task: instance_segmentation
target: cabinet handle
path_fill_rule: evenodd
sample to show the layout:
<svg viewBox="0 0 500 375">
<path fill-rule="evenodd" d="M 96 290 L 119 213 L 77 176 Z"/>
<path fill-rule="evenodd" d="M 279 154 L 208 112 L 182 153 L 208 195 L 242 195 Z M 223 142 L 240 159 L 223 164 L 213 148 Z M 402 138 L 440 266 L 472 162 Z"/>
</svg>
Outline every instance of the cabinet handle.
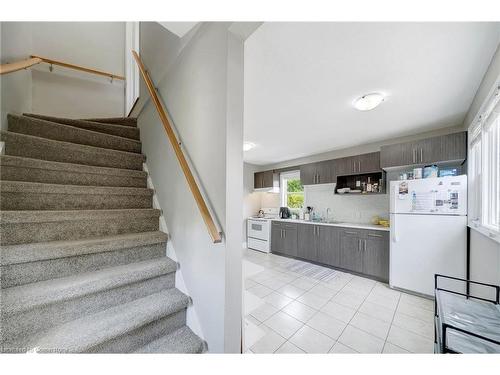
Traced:
<svg viewBox="0 0 500 375">
<path fill-rule="evenodd" d="M 422 164 L 423 160 L 423 150 L 421 147 L 420 152 L 420 161 Z"/>
<path fill-rule="evenodd" d="M 360 238 L 358 241 L 358 250 L 361 251 L 361 244 L 362 240 Z"/>
<path fill-rule="evenodd" d="M 368 236 L 375 237 L 379 237 L 380 238 L 384 236 L 377 234 L 373 234 L 369 233 Z"/>
<path fill-rule="evenodd" d="M 367 246 L 367 242 L 365 238 L 364 243 L 364 251 L 366 251 Z"/>
<path fill-rule="evenodd" d="M 413 163 L 417 162 L 416 161 L 416 151 L 414 148 L 412 151 Z"/>
<path fill-rule="evenodd" d="M 355 232 L 349 231 L 344 231 L 344 233 L 349 234 L 356 235 L 359 233 Z"/>
<path fill-rule="evenodd" d="M 361 170 L 360 161 L 358 161 L 358 172 L 362 171 Z"/>
<path fill-rule="evenodd" d="M 283 230 L 284 238 L 286 238 L 286 230 L 287 229 Z"/>
</svg>

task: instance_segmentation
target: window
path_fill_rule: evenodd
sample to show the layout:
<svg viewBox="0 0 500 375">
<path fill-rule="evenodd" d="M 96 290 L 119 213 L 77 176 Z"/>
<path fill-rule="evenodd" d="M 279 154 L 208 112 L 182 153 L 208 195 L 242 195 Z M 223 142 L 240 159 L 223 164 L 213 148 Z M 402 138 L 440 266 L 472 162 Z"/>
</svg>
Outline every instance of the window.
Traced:
<svg viewBox="0 0 500 375">
<path fill-rule="evenodd" d="M 292 172 L 285 172 L 280 174 L 281 198 L 281 206 L 285 206 L 291 209 L 299 209 L 303 207 L 304 201 L 304 190 L 302 184 L 300 180 L 300 171 L 294 171 Z"/>
<path fill-rule="evenodd" d="M 469 225 L 500 241 L 500 87 L 498 87 L 484 106 L 485 107 L 469 129 L 469 160 L 468 164 L 469 172 Z"/>
</svg>

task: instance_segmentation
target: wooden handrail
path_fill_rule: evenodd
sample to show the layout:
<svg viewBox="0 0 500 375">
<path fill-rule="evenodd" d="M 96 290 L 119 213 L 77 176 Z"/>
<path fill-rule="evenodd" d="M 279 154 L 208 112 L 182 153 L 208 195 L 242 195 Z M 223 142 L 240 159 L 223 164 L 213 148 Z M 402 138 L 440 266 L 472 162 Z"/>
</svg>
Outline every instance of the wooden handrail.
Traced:
<svg viewBox="0 0 500 375">
<path fill-rule="evenodd" d="M 125 77 L 111 73 L 99 70 L 68 63 L 39 56 L 31 55 L 29 59 L 18 61 L 13 63 L 5 64 L 0 65 L 0 75 L 9 73 L 28 68 L 41 63 L 46 63 L 52 65 L 56 65 L 75 70 L 81 71 L 92 74 L 108 77 L 112 79 L 121 80 L 125 80 Z"/>
<path fill-rule="evenodd" d="M 143 78 L 148 89 L 148 91 L 155 106 L 165 131 L 172 146 L 191 191 L 196 202 L 209 233 L 214 243 L 221 243 L 221 234 L 218 230 L 214 220 L 203 197 L 180 146 L 177 138 L 170 123 L 165 110 L 157 94 L 153 83 L 140 57 L 136 51 L 132 51 L 134 58 L 138 65 L 141 75 Z"/>
<path fill-rule="evenodd" d="M 31 58 L 24 60 L 18 61 L 13 63 L 3 64 L 0 65 L 0 75 L 1 75 L 21 70 L 26 69 L 34 65 L 36 65 L 42 62 L 42 59 L 41 59 L 37 57 L 31 57 Z"/>
<path fill-rule="evenodd" d="M 39 58 L 44 62 L 52 65 L 56 65 L 75 70 L 77 70 L 97 75 L 108 77 L 112 79 L 125 80 L 125 77 L 102 71 L 96 69 L 88 68 L 81 66 L 63 62 L 35 55 L 31 55 L 32 58 Z"/>
</svg>

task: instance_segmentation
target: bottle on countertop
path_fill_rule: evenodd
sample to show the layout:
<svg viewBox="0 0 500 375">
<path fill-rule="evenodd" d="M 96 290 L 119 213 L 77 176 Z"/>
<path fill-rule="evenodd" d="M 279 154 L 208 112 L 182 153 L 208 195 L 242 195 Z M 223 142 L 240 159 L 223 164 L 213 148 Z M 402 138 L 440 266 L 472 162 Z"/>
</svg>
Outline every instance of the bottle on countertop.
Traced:
<svg viewBox="0 0 500 375">
<path fill-rule="evenodd" d="M 371 179 L 369 176 L 367 180 L 366 191 L 370 193 L 372 192 L 372 188 Z"/>
</svg>

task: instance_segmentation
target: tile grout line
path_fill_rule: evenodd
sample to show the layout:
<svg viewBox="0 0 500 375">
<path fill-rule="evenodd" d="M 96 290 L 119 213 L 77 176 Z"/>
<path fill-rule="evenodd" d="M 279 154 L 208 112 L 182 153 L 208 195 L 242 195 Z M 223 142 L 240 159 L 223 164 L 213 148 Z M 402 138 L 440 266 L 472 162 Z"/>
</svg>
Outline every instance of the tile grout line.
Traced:
<svg viewBox="0 0 500 375">
<path fill-rule="evenodd" d="M 363 300 L 363 301 L 358 307 L 353 315 L 340 334 L 339 337 L 336 342 L 339 342 L 340 337 L 341 337 L 345 330 L 350 324 L 350 323 L 356 314 L 359 310 L 360 306 L 362 306 L 375 287 L 376 283 L 375 283 L 367 295 Z M 360 353 L 358 351 L 348 345 L 341 343 L 341 344 L 346 346 L 358 353 Z M 333 345 L 331 349 L 330 347 L 330 351 L 333 347 Z M 366 332 L 366 333 L 370 334 L 367 332 Z"/>
<path fill-rule="evenodd" d="M 392 316 L 391 323 L 390 321 L 389 329 L 386 336 L 382 350 L 382 354 L 385 348 L 387 341 L 389 335 L 391 331 L 396 313 L 398 309 L 401 298 L 401 294 L 400 293 L 396 307 Z M 393 345 L 395 344 L 390 343 Z M 404 349 L 403 347 L 402 349 Z"/>
</svg>

